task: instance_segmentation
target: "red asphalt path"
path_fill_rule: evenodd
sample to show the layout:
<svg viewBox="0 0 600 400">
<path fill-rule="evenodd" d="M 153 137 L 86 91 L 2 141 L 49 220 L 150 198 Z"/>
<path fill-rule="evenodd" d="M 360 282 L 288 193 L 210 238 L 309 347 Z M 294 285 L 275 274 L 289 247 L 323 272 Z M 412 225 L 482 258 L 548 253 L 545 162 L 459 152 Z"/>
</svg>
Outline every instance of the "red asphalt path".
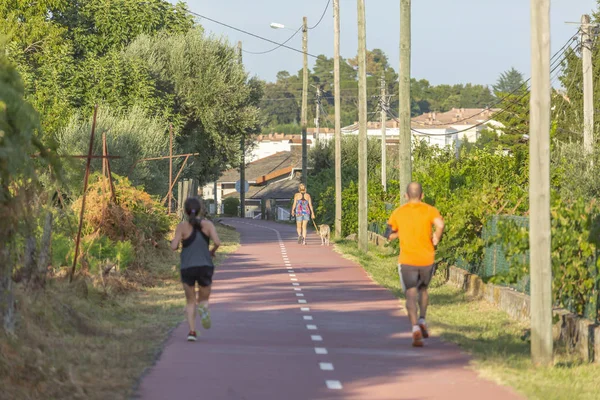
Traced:
<svg viewBox="0 0 600 400">
<path fill-rule="evenodd" d="M 417 350 L 411 347 L 410 324 L 398 300 L 387 290 L 375 284 L 358 265 L 342 257 L 330 248 L 320 246 L 320 239 L 313 233 L 305 246 L 297 245 L 295 227 L 262 221 L 233 219 L 226 221 L 240 232 L 242 246 L 219 267 L 215 275 L 211 300 L 212 330 L 204 331 L 197 320 L 199 339 L 196 343 L 186 343 L 187 323 L 182 323 L 168 340 L 160 358 L 141 382 L 136 398 L 147 400 L 180 399 L 233 400 L 386 399 L 461 399 L 516 399 L 522 398 L 509 388 L 499 386 L 481 378 L 469 368 L 469 357 L 457 347 L 433 337 L 426 341 L 426 347 Z"/>
</svg>

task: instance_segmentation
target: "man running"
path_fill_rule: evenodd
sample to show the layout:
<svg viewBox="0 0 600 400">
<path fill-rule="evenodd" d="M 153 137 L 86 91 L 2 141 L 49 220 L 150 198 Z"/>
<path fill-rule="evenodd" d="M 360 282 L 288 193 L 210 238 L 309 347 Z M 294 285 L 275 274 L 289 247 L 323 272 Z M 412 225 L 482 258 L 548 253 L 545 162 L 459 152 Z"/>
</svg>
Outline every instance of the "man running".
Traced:
<svg viewBox="0 0 600 400">
<path fill-rule="evenodd" d="M 390 241 L 399 238 L 400 244 L 400 252 L 398 269 L 401 285 L 406 297 L 406 307 L 412 327 L 413 347 L 423 347 L 423 338 L 429 338 L 426 321 L 426 315 L 428 303 L 428 286 L 434 273 L 435 246 L 440 242 L 444 228 L 444 222 L 438 210 L 422 201 L 423 197 L 422 187 L 419 183 L 413 182 L 408 185 L 406 195 L 408 203 L 396 209 L 389 219 L 386 235 Z M 417 320 L 417 302 L 419 309 L 419 317 Z M 432 235 L 432 226 L 435 226 L 435 231 Z"/>
</svg>

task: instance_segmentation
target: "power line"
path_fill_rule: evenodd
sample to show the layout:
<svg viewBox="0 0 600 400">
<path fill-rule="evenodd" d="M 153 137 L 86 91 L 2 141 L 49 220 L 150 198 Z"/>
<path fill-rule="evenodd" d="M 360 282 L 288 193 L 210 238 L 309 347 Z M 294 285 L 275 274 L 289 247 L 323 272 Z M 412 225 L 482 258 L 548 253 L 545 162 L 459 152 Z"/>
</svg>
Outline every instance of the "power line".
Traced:
<svg viewBox="0 0 600 400">
<path fill-rule="evenodd" d="M 513 95 L 520 91 L 523 87 L 527 85 L 531 79 L 531 77 L 526 80 L 518 87 L 509 93 L 504 96 L 488 108 L 489 109 L 493 108 L 508 99 Z M 564 46 L 560 49 L 551 57 L 551 64 L 555 64 L 556 60 L 554 60 L 557 56 L 565 53 L 567 47 L 576 39 L 578 34 L 580 31 L 579 29 L 578 32 L 569 39 L 567 41 Z M 470 116 L 454 122 L 454 123 L 463 122 L 471 119 L 486 112 L 488 110 L 486 108 L 480 112 Z M 559 66 L 561 65 L 565 58 L 563 58 L 558 65 Z M 528 91 L 530 87 L 526 87 L 526 91 Z M 445 125 L 443 124 L 438 124 L 436 125 Z M 554 70 L 550 71 L 554 73 Z M 431 126 L 435 126 L 436 124 L 434 124 Z"/>
<path fill-rule="evenodd" d="M 205 16 L 187 9 L 185 10 L 193 15 L 210 21 L 245 34 L 262 40 L 288 49 L 299 53 L 304 55 L 303 51 L 269 39 L 261 36 L 230 25 Z M 314 55 L 307 52 L 307 55 L 316 59 L 318 57 Z"/>
<path fill-rule="evenodd" d="M 331 0 L 328 0 L 328 1 L 319 21 L 313 26 L 308 28 L 310 30 L 314 29 L 320 24 L 324 17 L 329 7 Z"/>
<path fill-rule="evenodd" d="M 244 52 L 250 54 L 257 55 L 266 54 L 274 51 L 280 48 L 286 44 L 299 33 L 302 29 L 302 27 L 300 27 L 284 42 L 269 50 L 264 51 L 260 52 L 254 52 L 245 50 L 241 50 Z"/>
</svg>

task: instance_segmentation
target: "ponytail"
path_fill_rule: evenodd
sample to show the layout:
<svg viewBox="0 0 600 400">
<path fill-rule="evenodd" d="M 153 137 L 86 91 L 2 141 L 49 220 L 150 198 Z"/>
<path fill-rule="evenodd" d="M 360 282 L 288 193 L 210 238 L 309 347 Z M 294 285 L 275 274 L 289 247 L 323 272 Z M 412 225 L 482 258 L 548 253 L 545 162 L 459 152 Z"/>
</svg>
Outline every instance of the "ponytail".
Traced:
<svg viewBox="0 0 600 400">
<path fill-rule="evenodd" d="M 193 227 L 197 229 L 201 229 L 201 218 L 204 216 L 203 203 L 196 198 L 192 197 L 186 200 L 184 206 L 185 212 L 188 216 L 188 221 Z"/>
<path fill-rule="evenodd" d="M 188 221 L 193 227 L 197 229 L 201 229 L 201 220 L 202 219 L 198 218 L 198 210 L 192 209 L 190 215 L 189 213 L 189 217 Z"/>
</svg>

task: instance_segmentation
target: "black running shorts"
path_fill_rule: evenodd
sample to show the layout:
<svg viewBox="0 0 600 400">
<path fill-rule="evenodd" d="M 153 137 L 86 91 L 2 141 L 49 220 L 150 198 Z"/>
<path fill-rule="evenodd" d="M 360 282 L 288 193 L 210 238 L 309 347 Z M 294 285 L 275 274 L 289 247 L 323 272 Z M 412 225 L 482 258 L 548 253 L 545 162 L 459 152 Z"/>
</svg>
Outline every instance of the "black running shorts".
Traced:
<svg viewBox="0 0 600 400">
<path fill-rule="evenodd" d="M 435 272 L 435 264 L 433 265 L 424 267 L 420 267 L 407 265 L 398 265 L 398 270 L 403 291 L 405 292 L 410 288 L 424 289 L 428 287 Z"/>
<path fill-rule="evenodd" d="M 212 278 L 214 273 L 214 267 L 210 266 L 202 266 L 198 267 L 194 267 L 186 268 L 181 270 L 181 281 L 189 286 L 194 287 L 196 282 L 202 287 L 206 287 L 211 286 L 212 282 Z"/>
</svg>

